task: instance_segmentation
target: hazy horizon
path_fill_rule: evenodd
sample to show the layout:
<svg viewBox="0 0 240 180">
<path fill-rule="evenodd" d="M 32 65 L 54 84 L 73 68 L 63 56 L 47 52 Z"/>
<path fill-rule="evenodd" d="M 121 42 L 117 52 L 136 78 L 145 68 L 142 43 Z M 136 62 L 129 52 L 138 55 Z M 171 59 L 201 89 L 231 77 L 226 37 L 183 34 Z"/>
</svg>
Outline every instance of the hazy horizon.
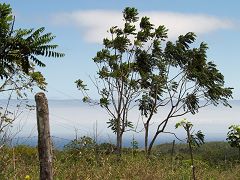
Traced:
<svg viewBox="0 0 240 180">
<path fill-rule="evenodd" d="M 93 137 L 97 126 L 98 138 L 99 142 L 115 142 L 115 136 L 110 129 L 108 129 L 106 123 L 109 117 L 107 113 L 101 108 L 97 106 L 90 106 L 87 104 L 81 102 L 81 100 L 49 100 L 48 99 L 49 105 L 51 136 L 64 140 L 64 139 L 69 140 L 76 138 L 76 133 L 78 137 L 85 135 Z M 170 120 L 168 125 L 165 131 L 174 132 L 181 139 L 185 138 L 185 132 L 181 129 L 175 129 L 175 123 L 183 118 L 186 118 L 194 124 L 194 128 L 196 131 L 201 130 L 204 132 L 206 141 L 223 141 L 226 139 L 226 135 L 228 131 L 228 127 L 232 124 L 239 124 L 239 120 L 240 114 L 239 110 L 240 104 L 240 100 L 229 100 L 233 108 L 224 107 L 222 104 L 217 107 L 211 106 L 205 108 L 201 108 L 197 114 L 193 115 L 190 114 Z M 36 114 L 35 110 L 29 111 L 23 106 L 18 112 L 22 112 L 17 120 L 13 123 L 12 133 L 14 132 L 20 131 L 15 138 L 22 137 L 33 137 L 37 136 Z M 142 145 L 144 136 L 143 131 L 138 133 L 137 133 L 131 131 L 124 134 L 125 144 L 129 144 L 131 138 L 134 136 L 138 142 Z M 141 131 L 143 127 L 143 124 L 138 111 L 135 109 L 129 113 L 129 120 L 133 121 L 135 126 L 138 121 L 137 131 Z M 151 127 L 150 136 L 152 136 L 160 119 L 164 118 L 164 113 L 167 113 L 167 106 L 154 116 Z M 167 142 L 171 142 L 175 137 L 169 134 L 160 134 L 155 144 Z M 10 102 L 10 110 L 14 110 L 16 103 L 16 99 Z M 3 106 L 6 102 L 6 100 L 0 100 L 0 105 Z M 36 103 L 32 100 L 29 100 L 29 103 L 34 105 Z"/>
</svg>

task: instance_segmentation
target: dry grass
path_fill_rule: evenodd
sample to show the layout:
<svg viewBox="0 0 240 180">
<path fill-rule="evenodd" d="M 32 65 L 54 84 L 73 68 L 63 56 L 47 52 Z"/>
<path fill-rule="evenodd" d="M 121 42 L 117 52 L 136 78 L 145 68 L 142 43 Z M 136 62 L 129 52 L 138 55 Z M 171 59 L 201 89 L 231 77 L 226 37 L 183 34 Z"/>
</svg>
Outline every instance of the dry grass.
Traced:
<svg viewBox="0 0 240 180">
<path fill-rule="evenodd" d="M 158 157 L 154 156 L 147 160 L 142 153 L 138 153 L 133 157 L 131 153 L 123 155 L 121 161 L 117 161 L 116 155 L 102 155 L 96 156 L 96 154 L 91 152 L 80 153 L 76 152 L 61 152 L 55 152 L 54 165 L 54 175 L 56 180 L 96 180 L 149 180 L 158 180 L 160 179 L 165 180 L 180 179 L 184 180 L 191 179 L 191 169 L 189 160 L 175 160 L 172 162 L 170 156 Z M 31 179 L 37 180 L 39 176 L 38 168 L 37 151 L 36 149 L 22 146 L 14 149 L 8 148 L 1 149 L 0 155 L 0 180 L 23 179 L 26 175 L 30 175 Z M 223 166 L 211 166 L 200 160 L 196 160 L 196 169 L 197 179 L 228 180 L 236 180 L 240 179 L 240 164 L 230 162 Z"/>
</svg>

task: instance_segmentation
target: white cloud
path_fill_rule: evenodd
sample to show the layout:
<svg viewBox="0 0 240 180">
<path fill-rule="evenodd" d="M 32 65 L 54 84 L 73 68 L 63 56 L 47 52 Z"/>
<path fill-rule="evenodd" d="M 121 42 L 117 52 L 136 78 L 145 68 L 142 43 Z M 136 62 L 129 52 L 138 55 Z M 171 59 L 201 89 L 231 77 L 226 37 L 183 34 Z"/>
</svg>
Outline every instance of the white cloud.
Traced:
<svg viewBox="0 0 240 180">
<path fill-rule="evenodd" d="M 229 20 L 225 19 L 221 19 L 213 16 L 201 14 L 189 14 L 170 12 L 147 11 L 140 13 L 140 17 L 142 16 L 146 16 L 150 17 L 151 22 L 157 26 L 160 25 L 165 25 L 169 30 L 168 35 L 171 40 L 177 37 L 181 34 L 184 34 L 190 31 L 194 32 L 198 34 L 202 34 L 211 32 L 215 31 L 219 29 L 228 29 L 233 28 L 234 24 Z M 122 13 L 119 11 L 93 10 L 88 10 L 84 11 L 76 11 L 69 13 L 61 13 L 54 15 L 53 19 L 52 19 L 55 24 L 62 25 L 73 25 L 78 27 L 81 31 L 86 41 L 94 43 L 101 43 L 103 38 L 108 36 L 107 30 L 112 26 L 116 25 L 121 26 L 123 25 L 122 17 Z"/>
</svg>

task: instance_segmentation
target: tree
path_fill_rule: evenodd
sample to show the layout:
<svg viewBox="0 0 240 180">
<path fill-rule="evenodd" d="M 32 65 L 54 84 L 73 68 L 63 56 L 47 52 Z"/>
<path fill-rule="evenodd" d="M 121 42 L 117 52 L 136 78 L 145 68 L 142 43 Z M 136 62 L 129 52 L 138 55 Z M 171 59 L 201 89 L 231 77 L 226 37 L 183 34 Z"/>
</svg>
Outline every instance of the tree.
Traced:
<svg viewBox="0 0 240 180">
<path fill-rule="evenodd" d="M 175 43 L 169 41 L 164 44 L 162 43 L 167 37 L 167 31 L 164 26 L 160 29 L 156 29 L 150 28 L 152 34 L 155 32 L 161 32 L 162 36 L 154 38 L 146 50 L 141 51 L 148 58 L 140 58 L 143 65 L 141 71 L 139 72 L 144 74 L 141 81 L 142 96 L 139 100 L 139 109 L 145 118 L 144 124 L 145 132 L 145 150 L 148 155 L 150 154 L 153 144 L 160 133 L 166 133 L 165 130 L 170 119 L 190 113 L 194 114 L 197 113 L 200 108 L 208 106 L 212 104 L 216 106 L 220 103 L 226 106 L 230 106 L 227 99 L 232 98 L 232 88 L 224 87 L 224 76 L 220 73 L 215 64 L 211 61 L 208 62 L 206 52 L 208 48 L 206 44 L 202 42 L 197 48 L 193 48 L 196 36 L 193 32 L 189 32 L 185 35 L 180 35 Z M 159 112 L 161 108 L 168 109 L 166 116 L 162 119 L 158 119 L 157 127 L 149 144 L 149 129 L 154 115 Z M 149 27 L 153 27 L 148 18 L 146 18 L 145 24 L 149 24 Z"/>
<path fill-rule="evenodd" d="M 183 120 L 177 123 L 176 122 L 175 128 L 182 127 L 183 127 L 187 134 L 187 142 L 189 147 L 189 151 L 191 158 L 192 175 L 194 180 L 196 179 L 195 170 L 193 154 L 193 148 L 194 146 L 198 146 L 198 147 L 204 143 L 204 135 L 200 130 L 195 134 L 194 135 L 192 129 L 193 125 L 192 123 L 188 121 L 184 118 Z"/>
<path fill-rule="evenodd" d="M 124 27 L 122 28 L 115 26 L 110 29 L 111 39 L 104 38 L 103 43 L 104 47 L 93 60 L 97 64 L 98 70 L 98 78 L 95 83 L 100 97 L 100 105 L 105 108 L 112 118 L 109 123 L 111 128 L 116 132 L 117 136 L 118 147 L 121 147 L 122 134 L 130 124 L 127 115 L 131 106 L 138 104 L 141 114 L 144 118 L 145 140 L 145 152 L 150 155 L 153 144 L 160 133 L 165 133 L 165 129 L 170 119 L 190 113 L 194 114 L 198 112 L 199 108 L 205 107 L 211 104 L 215 105 L 222 103 L 226 106 L 230 106 L 227 100 L 232 97 L 232 88 L 228 88 L 224 87 L 224 77 L 218 70 L 213 62 L 207 62 L 206 50 L 208 49 L 206 43 L 201 43 L 198 48 L 192 48 L 195 41 L 196 35 L 192 32 L 179 36 L 175 43 L 170 41 L 166 42 L 167 38 L 167 29 L 162 25 L 155 28 L 148 17 L 143 17 L 139 20 L 137 9 L 128 7 L 123 11 L 124 21 Z M 157 129 L 153 133 L 153 138 L 149 141 L 149 136 L 150 126 L 153 116 L 157 114 L 162 107 L 169 108 L 168 113 L 165 118 L 158 121 Z M 92 102 L 84 90 L 88 90 L 81 80 L 76 81 L 78 87 L 85 95 L 84 100 L 88 102 Z M 139 21 L 139 31 L 135 25 Z"/>
<path fill-rule="evenodd" d="M 22 98 L 27 96 L 25 91 L 32 91 L 34 87 L 38 87 L 43 90 L 45 90 L 47 84 L 44 77 L 41 72 L 36 70 L 36 67 L 45 67 L 45 64 L 38 58 L 43 57 L 63 57 L 65 54 L 54 51 L 58 46 L 54 44 L 50 44 L 55 37 L 50 33 L 44 33 L 45 28 L 43 27 L 36 30 L 32 29 L 14 29 L 15 18 L 12 14 L 12 10 L 10 5 L 4 3 L 0 3 L 0 92 L 5 92 L 16 93 L 18 97 Z M 0 133 L 3 132 L 3 128 L 10 122 L 12 122 L 7 116 L 7 110 L 4 110 L 5 113 L 1 113 L 0 128 Z"/>
<path fill-rule="evenodd" d="M 124 27 L 122 28 L 115 26 L 110 28 L 109 32 L 111 36 L 111 39 L 105 38 L 103 41 L 104 48 L 100 51 L 96 53 L 98 54 L 92 59 L 96 64 L 98 68 L 98 77 L 93 81 L 95 85 L 100 96 L 100 99 L 98 103 L 101 107 L 105 109 L 110 116 L 110 118 L 108 122 L 109 126 L 117 136 L 117 153 L 121 156 L 122 143 L 122 139 L 124 132 L 131 129 L 133 126 L 132 122 L 128 120 L 128 116 L 129 112 L 135 104 L 135 101 L 139 95 L 139 84 L 138 86 L 139 74 L 137 69 L 138 67 L 136 61 L 136 51 L 143 46 L 143 41 L 138 40 L 135 32 L 136 28 L 134 24 L 138 21 L 137 12 L 136 8 L 125 8 L 123 12 L 124 22 Z M 77 80 L 76 83 L 78 88 L 82 91 L 85 96 L 82 101 L 89 102 L 93 102 L 86 92 L 87 89 L 82 80 Z M 132 37 L 135 37 L 133 40 Z"/>
<path fill-rule="evenodd" d="M 239 152 L 239 161 L 240 159 L 240 125 L 231 125 L 229 128 L 229 132 L 227 134 L 227 139 L 226 139 L 232 148 L 233 147 L 238 148 Z"/>
</svg>

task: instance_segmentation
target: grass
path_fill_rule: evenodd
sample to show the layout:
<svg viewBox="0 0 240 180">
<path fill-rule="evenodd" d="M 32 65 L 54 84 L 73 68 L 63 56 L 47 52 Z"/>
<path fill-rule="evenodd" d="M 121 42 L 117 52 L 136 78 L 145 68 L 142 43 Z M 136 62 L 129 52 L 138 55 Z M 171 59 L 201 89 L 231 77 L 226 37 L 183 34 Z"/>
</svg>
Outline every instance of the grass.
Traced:
<svg viewBox="0 0 240 180">
<path fill-rule="evenodd" d="M 187 153 L 186 145 L 182 144 L 176 145 L 175 152 L 173 157 L 170 156 L 171 144 L 166 144 L 154 147 L 154 153 L 149 159 L 145 158 L 144 153 L 139 150 L 134 153 L 129 149 L 126 148 L 120 161 L 118 159 L 115 154 L 96 153 L 94 149 L 54 151 L 54 179 L 59 180 L 83 180 L 87 179 L 92 180 L 96 179 L 105 180 L 158 180 L 160 179 L 165 180 L 179 179 L 186 180 L 191 179 L 191 170 L 189 157 Z M 195 150 L 195 159 L 197 179 L 228 180 L 240 179 L 240 164 L 237 160 L 237 152 L 226 143 L 218 142 L 208 143 L 199 149 Z M 27 174 L 33 179 L 39 179 L 38 161 L 37 148 L 22 145 L 13 148 L 7 147 L 0 150 L 0 180 L 24 179 Z M 226 158 L 226 151 L 228 156 Z"/>
</svg>

